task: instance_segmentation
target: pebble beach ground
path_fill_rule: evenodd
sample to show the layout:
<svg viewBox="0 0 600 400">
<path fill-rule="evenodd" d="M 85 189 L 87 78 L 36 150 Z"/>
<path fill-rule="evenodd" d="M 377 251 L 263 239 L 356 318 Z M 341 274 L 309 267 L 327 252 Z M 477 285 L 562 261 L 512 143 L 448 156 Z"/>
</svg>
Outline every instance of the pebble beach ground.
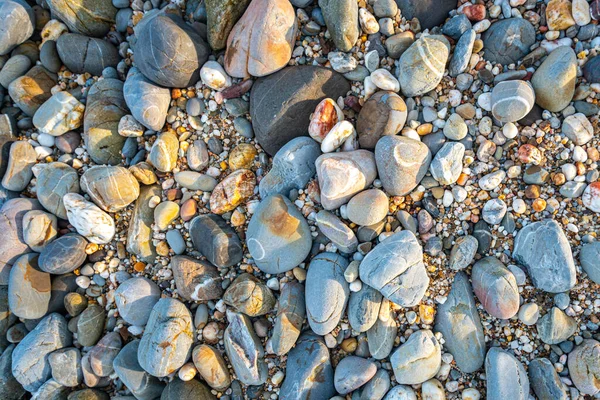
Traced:
<svg viewBox="0 0 600 400">
<path fill-rule="evenodd" d="M 0 399 L 137 400 L 281 399 L 340 400 L 529 400 L 600 399 L 600 169 L 600 0 L 170 0 L 0 0 Z"/>
</svg>

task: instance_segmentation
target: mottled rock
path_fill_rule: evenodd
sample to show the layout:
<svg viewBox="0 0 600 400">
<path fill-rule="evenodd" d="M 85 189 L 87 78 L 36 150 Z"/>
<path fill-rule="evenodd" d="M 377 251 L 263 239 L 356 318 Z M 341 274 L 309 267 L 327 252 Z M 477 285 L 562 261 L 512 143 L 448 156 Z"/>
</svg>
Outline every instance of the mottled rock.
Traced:
<svg viewBox="0 0 600 400">
<path fill-rule="evenodd" d="M 321 194 L 321 203 L 326 210 L 332 210 L 337 208 L 346 203 L 355 194 L 367 188 L 373 181 L 377 175 L 377 171 L 374 154 L 366 150 L 358 150 L 346 152 L 323 154 L 315 161 Z"/>
<path fill-rule="evenodd" d="M 275 72 L 286 66 L 291 57 L 296 37 L 297 23 L 293 7 L 288 0 L 256 0 L 251 2 L 245 12 L 232 29 L 227 39 L 227 48 L 225 54 L 225 69 L 232 77 L 243 78 L 249 75 L 259 77 L 266 76 Z"/>
<path fill-rule="evenodd" d="M 347 356 L 341 360 L 336 367 L 334 377 L 334 384 L 338 393 L 345 394 L 352 392 L 365 384 L 374 376 L 377 371 L 377 368 L 374 362 L 357 356 Z"/>
<path fill-rule="evenodd" d="M 532 76 L 531 83 L 535 91 L 535 102 L 541 107 L 553 112 L 558 112 L 565 108 L 571 101 L 575 92 L 575 88 L 577 77 L 577 59 L 574 51 L 568 46 L 560 46 L 549 54 Z"/>
<path fill-rule="evenodd" d="M 346 94 L 350 87 L 348 81 L 340 74 L 330 69 L 314 66 L 294 66 L 286 68 L 271 75 L 257 80 L 253 86 L 250 97 L 250 113 L 257 141 L 268 154 L 273 155 L 281 148 L 292 139 L 299 136 L 308 136 L 308 127 L 310 123 L 310 116 L 320 101 L 326 98 L 337 98 Z"/>
<path fill-rule="evenodd" d="M 262 281 L 250 274 L 245 273 L 238 276 L 227 289 L 223 295 L 223 301 L 228 305 L 233 307 L 237 311 L 252 317 L 263 315 L 269 312 L 274 308 L 276 300 L 271 291 Z"/>
<path fill-rule="evenodd" d="M 280 356 L 287 354 L 294 345 L 300 335 L 306 313 L 304 289 L 303 285 L 298 282 L 288 282 L 282 289 L 278 301 L 277 313 L 271 339 L 272 346 L 274 353 Z"/>
<path fill-rule="evenodd" d="M 67 324 L 64 318 L 60 314 L 53 313 L 41 320 L 33 330 L 17 345 L 12 354 L 12 374 L 23 387 L 29 392 L 33 392 L 39 389 L 51 376 L 51 368 L 47 356 L 54 351 L 71 345 L 71 335 L 67 329 Z"/>
<path fill-rule="evenodd" d="M 288 271 L 299 265 L 309 254 L 312 243 L 312 237 L 308 224 L 300 212 L 292 202 L 282 195 L 277 194 L 266 198 L 259 204 L 250 221 L 247 232 L 247 241 L 248 249 L 258 268 L 264 272 L 276 274 Z"/>
<path fill-rule="evenodd" d="M 282 147 L 278 151 L 273 158 L 271 170 L 260 180 L 259 187 L 260 196 L 264 199 L 270 195 L 279 194 L 287 196 L 292 189 L 298 190 L 304 188 L 308 182 L 315 174 L 316 170 L 315 165 L 315 161 L 321 154 L 319 145 L 313 140 L 307 137 L 299 137 L 293 139 Z"/>
<path fill-rule="evenodd" d="M 256 183 L 256 178 L 253 172 L 247 169 L 239 169 L 233 172 L 220 182 L 214 188 L 211 194 L 210 201 L 210 208 L 213 213 L 218 214 L 223 214 L 226 212 L 232 211 L 254 194 L 254 190 Z"/>
<path fill-rule="evenodd" d="M 38 108 L 33 118 L 33 123 L 40 133 L 45 133 L 54 136 L 59 136 L 71 130 L 79 128 L 83 121 L 83 114 L 85 106 L 81 103 L 72 95 L 68 92 L 62 91 L 55 94 Z"/>
<path fill-rule="evenodd" d="M 323 17 L 335 45 L 340 51 L 348 52 L 353 47 L 357 40 L 359 35 L 358 16 L 358 8 L 357 3 L 351 0 L 319 0 L 318 4 L 322 11 Z"/>
<path fill-rule="evenodd" d="M 153 231 L 152 230 L 152 224 L 154 221 L 154 209 L 149 207 L 149 202 L 152 197 L 161 195 L 161 191 L 160 187 L 156 185 L 144 186 L 140 189 L 140 194 L 136 202 L 130 222 L 127 234 L 127 251 L 137 255 L 137 257 L 146 262 L 154 262 L 156 255 L 156 250 L 152 240 Z"/>
<path fill-rule="evenodd" d="M 407 110 L 406 105 L 400 96 L 392 92 L 382 91 L 376 93 L 367 100 L 360 112 L 357 121 L 357 130 L 359 137 L 359 141 L 361 148 L 374 148 L 379 139 L 383 136 L 390 135 L 396 135 L 403 127 L 406 121 L 407 115 Z"/>
<path fill-rule="evenodd" d="M 129 70 L 123 89 L 125 96 L 125 101 L 130 110 L 134 118 L 149 129 L 156 131 L 160 131 L 164 125 L 169 107 L 171 98 L 169 90 L 155 84 L 144 76 L 138 68 L 134 67 Z"/>
<path fill-rule="evenodd" d="M 113 46 L 110 42 L 100 39 L 72 33 L 64 33 L 56 40 L 56 48 L 60 59 L 69 70 L 74 73 L 81 74 L 87 72 L 94 76 L 101 76 L 104 69 L 108 67 L 116 68 L 120 58 L 117 48 Z"/>
<path fill-rule="evenodd" d="M 164 384 L 157 379 L 146 372 L 140 365 L 138 361 L 138 351 L 141 340 L 134 340 L 123 347 L 113 362 L 113 367 L 117 376 L 138 400 L 153 400 L 159 398 L 164 388 Z"/>
<path fill-rule="evenodd" d="M 177 163 L 179 145 L 179 141 L 176 135 L 173 131 L 167 131 L 159 134 L 151 149 L 148 160 L 156 169 L 162 172 L 170 172 L 176 167 Z"/>
<path fill-rule="evenodd" d="M 48 355 L 48 362 L 50 365 L 52 372 L 52 378 L 58 383 L 66 387 L 76 387 L 81 383 L 83 379 L 81 367 L 81 355 L 79 350 L 75 348 L 66 348 L 55 351 Z"/>
<path fill-rule="evenodd" d="M 330 98 L 325 98 L 317 105 L 314 112 L 311 116 L 308 128 L 309 136 L 319 143 L 322 143 L 324 139 L 334 126 L 345 119 L 343 112 L 337 104 L 336 101 Z"/>
<path fill-rule="evenodd" d="M 38 262 L 40 270 L 53 274 L 62 274 L 71 272 L 80 267 L 85 262 L 87 255 L 85 250 L 88 243 L 84 237 L 75 233 L 72 233 L 62 236 L 45 246 L 40 255 Z"/>
<path fill-rule="evenodd" d="M 128 91 L 119 79 L 104 79 L 99 81 L 89 89 L 84 118 L 84 142 L 92 160 L 98 164 L 104 164 L 115 165 L 121 162 L 121 150 L 126 139 L 118 134 L 118 125 L 121 118 L 128 113 L 124 95 Z"/>
<path fill-rule="evenodd" d="M 395 0 L 403 16 L 408 20 L 415 18 L 419 20 L 422 29 L 430 29 L 441 24 L 446 20 L 448 13 L 456 8 L 457 4 L 457 0 L 446 0 L 440 1 L 428 0 L 416 2 L 409 0 Z"/>
<path fill-rule="evenodd" d="M 557 307 L 552 307 L 551 310 L 538 320 L 536 325 L 539 338 L 544 343 L 552 345 L 558 344 L 568 339 L 576 332 L 578 324 L 573 318 L 568 316 Z"/>
<path fill-rule="evenodd" d="M 494 317 L 502 319 L 508 319 L 516 315 L 519 309 L 519 291 L 515 277 L 496 257 L 487 257 L 478 261 L 473 267 L 471 276 L 473 284 L 473 290 L 487 312 Z"/>
<path fill-rule="evenodd" d="M 122 348 L 122 343 L 120 335 L 116 332 L 109 332 L 88 352 L 91 368 L 95 374 L 101 377 L 106 377 L 113 373 L 113 362 Z"/>
<path fill-rule="evenodd" d="M 344 277 L 344 272 L 348 264 L 347 260 L 339 255 L 332 253 L 322 253 L 313 258 L 308 269 L 305 288 L 307 319 L 312 330 L 317 334 L 324 335 L 332 331 L 340 321 L 344 314 L 349 294 L 348 284 Z"/>
<path fill-rule="evenodd" d="M 46 246 L 55 239 L 58 233 L 57 230 L 57 220 L 55 216 L 46 212 L 37 210 L 33 210 L 25 214 L 23 218 L 23 234 L 24 242 L 34 251 L 41 253 Z"/>
<path fill-rule="evenodd" d="M 57 80 L 57 76 L 44 68 L 40 66 L 35 66 L 24 75 L 12 81 L 7 89 L 10 97 L 21 110 L 28 116 L 33 117 L 35 113 L 42 104 L 52 96 L 51 90 L 56 84 Z"/>
<path fill-rule="evenodd" d="M 115 21 L 115 17 L 117 10 L 112 4 L 111 0 L 100 0 L 90 3 L 85 0 L 49 0 L 48 4 L 53 14 L 68 26 L 70 30 L 89 36 L 102 37 L 108 32 Z"/>
<path fill-rule="evenodd" d="M 171 267 L 179 296 L 188 301 L 206 301 L 220 298 L 223 293 L 221 285 L 221 278 L 217 268 L 205 261 L 197 260 L 187 256 L 176 256 L 171 258 Z"/>
<path fill-rule="evenodd" d="M 301 400 L 318 399 L 328 399 L 335 395 L 336 391 L 334 385 L 334 371 L 331 364 L 329 352 L 322 338 L 310 332 L 306 332 L 299 340 L 296 346 L 290 352 L 287 361 L 286 376 L 279 394 L 280 398 L 296 398 Z"/>
<path fill-rule="evenodd" d="M 581 113 L 577 113 L 568 116 L 563 120 L 562 127 L 562 131 L 575 145 L 580 146 L 589 142 L 594 137 L 594 129 L 591 123 L 585 115 Z"/>
<path fill-rule="evenodd" d="M 199 251 L 213 264 L 221 268 L 228 267 L 238 263 L 243 258 L 242 246 L 238 236 L 233 230 L 220 216 L 213 214 L 199 215 L 191 221 L 189 231 L 195 248 Z"/>
<path fill-rule="evenodd" d="M 477 251 L 478 246 L 478 242 L 476 238 L 469 235 L 458 237 L 451 251 L 449 263 L 449 267 L 455 270 L 461 270 L 466 268 L 473 260 Z"/>
<path fill-rule="evenodd" d="M 580 263 L 582 268 L 591 280 L 596 283 L 600 284 L 600 242 L 594 242 L 583 245 L 580 251 L 579 256 Z"/>
<path fill-rule="evenodd" d="M 581 393 L 588 395 L 596 395 L 600 390 L 600 342 L 591 339 L 587 339 L 581 344 L 575 347 L 568 357 L 568 363 L 569 375 L 575 386 Z"/>
<path fill-rule="evenodd" d="M 115 234 L 115 223 L 111 216 L 106 213 L 92 203 L 85 200 L 81 195 L 74 193 L 69 193 L 63 196 L 63 201 L 67 214 L 67 219 L 75 228 L 79 234 L 85 237 L 93 243 L 101 244 L 105 244 L 111 241 Z"/>
<path fill-rule="evenodd" d="M 493 23 L 487 31 L 483 34 L 482 38 L 484 43 L 485 59 L 493 63 L 499 63 L 505 65 L 516 63 L 529 52 L 530 47 L 535 43 L 535 29 L 531 23 L 525 18 L 508 18 Z"/>
<path fill-rule="evenodd" d="M 228 315 L 229 324 L 225 330 L 224 340 L 225 350 L 238 379 L 243 383 L 247 385 L 262 385 L 266 381 L 268 373 L 267 365 L 264 359 L 264 349 L 261 342 L 256 334 L 248 317 L 242 314 L 231 312 Z"/>
<path fill-rule="evenodd" d="M 156 12 L 150 12 L 136 25 L 134 30 L 137 41 L 135 45 L 136 65 L 146 77 L 158 85 L 166 87 L 185 87 L 193 85 L 199 80 L 200 67 L 206 62 L 209 52 L 208 46 L 197 31 L 185 22 L 183 18 L 174 13 Z"/>
<path fill-rule="evenodd" d="M 487 378 L 487 394 L 488 400 L 501 400 L 505 399 L 526 400 L 529 398 L 529 382 L 526 371 L 521 363 L 512 354 L 497 347 L 492 347 L 487 353 L 485 361 L 485 371 Z"/>
<path fill-rule="evenodd" d="M 96 304 L 88 306 L 80 315 L 77 320 L 77 340 L 81 346 L 87 347 L 95 345 L 100 338 L 104 329 L 106 314 L 103 308 Z"/>
<path fill-rule="evenodd" d="M 212 49 L 216 51 L 224 49 L 227 43 L 227 39 L 231 31 L 246 9 L 251 0 L 244 0 L 240 1 L 232 0 L 209 0 L 205 2 L 206 6 L 208 39 L 208 42 Z"/>
<path fill-rule="evenodd" d="M 444 144 L 440 150 L 436 154 L 431 163 L 429 168 L 433 178 L 443 185 L 450 185 L 456 182 L 462 172 L 465 147 L 462 143 L 456 142 L 449 142 Z"/>
<path fill-rule="evenodd" d="M 11 267 L 8 282 L 8 305 L 13 314 L 21 318 L 28 319 L 35 319 L 43 317 L 48 310 L 51 292 L 51 283 L 49 274 L 39 270 L 38 261 L 38 255 L 34 253 L 30 253 L 19 257 Z"/>
<path fill-rule="evenodd" d="M 425 175 L 430 165 L 432 156 L 430 151 L 426 145 L 416 140 L 402 136 L 385 136 L 378 141 L 375 150 L 375 158 L 379 173 L 379 177 L 386 191 L 390 194 L 396 196 L 403 196 L 411 192 L 419 183 Z"/>
<path fill-rule="evenodd" d="M 535 287 L 550 293 L 558 293 L 568 291 L 576 284 L 576 271 L 570 245 L 567 238 L 559 224 L 555 221 L 549 219 L 531 223 L 520 230 L 515 239 L 513 258 L 525 267 Z"/>
<path fill-rule="evenodd" d="M 159 377 L 164 377 L 176 371 L 189 359 L 194 338 L 194 328 L 191 313 L 184 304 L 174 298 L 162 298 L 154 305 L 138 348 L 138 362 L 149 374 Z"/>
<path fill-rule="evenodd" d="M 552 0 L 547 4 L 546 11 L 546 21 L 549 29 L 555 31 L 565 30 L 574 25 L 576 25 L 576 23 L 571 12 L 572 8 L 571 1 L 565 0 Z"/>
<path fill-rule="evenodd" d="M 49 211 L 61 219 L 66 219 L 67 215 L 63 200 L 63 196 L 68 193 L 79 193 L 80 188 L 79 183 L 79 177 L 76 170 L 66 164 L 59 162 L 52 162 L 43 167 L 37 177 L 36 192 L 39 202 Z"/>
<path fill-rule="evenodd" d="M 225 390 L 231 384 L 231 377 L 227 365 L 220 352 L 213 347 L 205 344 L 202 344 L 194 348 L 192 355 L 194 364 L 200 374 L 210 387 L 216 390 L 221 391 Z"/>
<path fill-rule="evenodd" d="M 348 307 L 348 319 L 352 329 L 358 332 L 365 332 L 373 326 L 377 320 L 382 299 L 382 295 L 376 290 L 367 285 L 363 285 L 360 291 L 351 293 L 350 295 Z"/>
<path fill-rule="evenodd" d="M 390 359 L 397 382 L 401 384 L 417 384 L 422 383 L 434 377 L 440 368 L 441 362 L 441 347 L 437 340 L 431 331 L 427 330 L 419 330 L 410 335 L 407 341 L 398 348 L 392 355 Z"/>
<path fill-rule="evenodd" d="M 119 312 L 119 316 L 129 324 L 137 326 L 145 326 L 150 316 L 151 310 L 160 298 L 161 291 L 157 285 L 149 279 L 144 277 L 135 277 L 127 280 L 118 286 L 114 295 L 115 303 Z"/>
<path fill-rule="evenodd" d="M 14 141 L 10 147 L 10 150 L 7 167 L 2 180 L 2 185 L 5 189 L 17 192 L 24 190 L 28 185 L 33 175 L 32 169 L 37 160 L 37 155 L 31 144 L 26 141 Z"/>
<path fill-rule="evenodd" d="M 442 333 L 445 341 L 444 348 L 453 355 L 459 369 L 466 373 L 471 373 L 480 369 L 484 361 L 486 349 L 483 329 L 475 303 L 472 289 L 467 276 L 463 271 L 455 275 L 450 293 L 445 303 L 439 306 L 437 311 L 434 330 Z"/>
<path fill-rule="evenodd" d="M 49 379 L 49 380 L 42 384 L 38 390 L 33 394 L 32 399 L 37 400 L 45 399 L 52 400 L 64 400 L 70 389 L 60 384 L 53 379 Z"/>
<path fill-rule="evenodd" d="M 404 52 L 400 58 L 398 72 L 398 78 L 403 94 L 407 97 L 413 97 L 422 95 L 432 90 L 439 84 L 444 73 L 445 67 L 449 54 L 449 49 L 442 41 L 431 37 L 424 37 L 415 42 Z"/>
<path fill-rule="evenodd" d="M 317 213 L 315 220 L 319 229 L 341 252 L 352 254 L 356 249 L 358 245 L 358 239 L 352 230 L 334 214 L 324 210 L 322 210 Z"/>
<path fill-rule="evenodd" d="M 392 235 L 376 246 L 362 261 L 359 269 L 361 281 L 380 291 L 386 298 L 403 307 L 411 307 L 419 303 L 429 285 L 429 279 L 423 263 L 422 249 L 413 233 L 409 231 L 401 231 Z"/>
</svg>

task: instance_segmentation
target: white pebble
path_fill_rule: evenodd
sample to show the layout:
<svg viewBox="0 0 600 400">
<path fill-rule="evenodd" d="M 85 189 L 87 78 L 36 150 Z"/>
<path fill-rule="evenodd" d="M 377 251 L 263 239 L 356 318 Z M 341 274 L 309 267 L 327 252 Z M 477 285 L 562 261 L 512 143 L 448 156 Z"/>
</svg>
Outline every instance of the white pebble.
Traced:
<svg viewBox="0 0 600 400">
<path fill-rule="evenodd" d="M 182 366 L 178 372 L 178 376 L 183 382 L 189 381 L 193 379 L 197 373 L 197 371 L 193 363 L 189 362 Z"/>
<path fill-rule="evenodd" d="M 518 134 L 518 129 L 514 123 L 510 122 L 508 122 L 503 126 L 502 131 L 503 135 L 508 139 L 512 139 L 516 137 Z"/>
<path fill-rule="evenodd" d="M 384 69 L 376 69 L 370 76 L 372 81 L 374 85 L 383 90 L 387 90 L 397 92 L 400 90 L 400 86 L 399 82 L 388 70 Z"/>
</svg>

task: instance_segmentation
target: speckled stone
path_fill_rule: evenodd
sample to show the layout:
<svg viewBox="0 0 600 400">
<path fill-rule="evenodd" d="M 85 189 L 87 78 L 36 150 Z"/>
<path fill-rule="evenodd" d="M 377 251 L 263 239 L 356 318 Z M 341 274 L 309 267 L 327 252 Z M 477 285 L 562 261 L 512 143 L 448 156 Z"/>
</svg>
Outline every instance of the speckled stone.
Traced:
<svg viewBox="0 0 600 400">
<path fill-rule="evenodd" d="M 568 367 L 570 377 L 576 388 L 582 393 L 588 395 L 596 395 L 600 390 L 600 384 L 597 377 L 600 376 L 600 363 L 598 362 L 600 358 L 600 342 L 592 339 L 588 339 L 578 346 L 568 355 Z"/>
<path fill-rule="evenodd" d="M 205 2 L 206 8 L 207 20 L 208 42 L 212 49 L 217 51 L 225 48 L 227 43 L 227 39 L 231 31 L 246 9 L 251 0 L 209 0 Z"/>
<path fill-rule="evenodd" d="M 66 348 L 55 351 L 47 356 L 52 372 L 52 378 L 58 383 L 67 387 L 75 387 L 82 383 L 83 377 L 81 369 L 81 355 L 79 350 L 75 348 Z"/>
<path fill-rule="evenodd" d="M 188 301 L 207 301 L 221 298 L 223 291 L 221 284 L 221 278 L 216 267 L 202 260 L 197 260 L 187 256 L 176 256 L 171 258 L 171 267 L 178 295 Z"/>
<path fill-rule="evenodd" d="M 369 149 L 373 149 L 376 145 L 381 137 L 389 135 L 393 136 L 400 132 L 406 122 L 407 116 L 407 108 L 405 102 L 398 94 L 388 91 L 380 91 L 371 96 L 364 104 L 357 118 L 356 127 L 361 148 Z"/>
<path fill-rule="evenodd" d="M 413 233 L 409 231 L 401 231 L 392 235 L 376 246 L 361 262 L 359 271 L 362 282 L 367 284 L 380 291 L 386 298 L 403 307 L 411 307 L 419 303 L 429 284 L 429 279 L 423 263 L 422 249 Z"/>
<path fill-rule="evenodd" d="M 358 12 L 358 8 L 357 3 L 351 0 L 319 0 L 318 4 L 322 12 L 324 20 L 330 33 L 335 46 L 341 51 L 347 52 L 353 47 L 357 40 L 359 35 Z"/>
<path fill-rule="evenodd" d="M 120 317 L 128 323 L 135 326 L 145 326 L 150 316 L 151 310 L 160 298 L 161 292 L 157 284 L 145 277 L 134 277 L 120 284 L 115 291 L 114 296 L 116 306 Z"/>
<path fill-rule="evenodd" d="M 322 253 L 313 258 L 308 269 L 305 286 L 307 319 L 312 330 L 317 334 L 324 335 L 332 331 L 340 321 L 345 312 L 349 294 L 349 288 L 344 276 L 344 272 L 348 264 L 347 260 L 339 255 L 332 253 Z"/>
<path fill-rule="evenodd" d="M 409 193 L 418 185 L 425 175 L 430 165 L 432 156 L 427 146 L 421 142 L 402 136 L 384 136 L 377 143 L 375 150 L 375 157 L 379 173 L 379 177 L 386 191 L 390 194 L 396 196 L 403 196 Z"/>
<path fill-rule="evenodd" d="M 141 186 L 140 193 L 135 205 L 127 233 L 127 241 L 126 248 L 129 253 L 136 254 L 139 259 L 146 262 L 154 262 L 156 255 L 156 250 L 152 240 L 153 231 L 152 230 L 152 225 L 154 221 L 154 209 L 149 207 L 149 202 L 152 197 L 161 195 L 161 188 L 157 185 Z"/>
<path fill-rule="evenodd" d="M 157 377 L 164 377 L 178 370 L 189 359 L 194 338 L 194 328 L 191 313 L 183 303 L 173 298 L 162 298 L 154 305 L 138 348 L 138 361 L 141 367 L 150 374 Z"/>
<path fill-rule="evenodd" d="M 487 353 L 485 361 L 485 371 L 487 378 L 487 396 L 488 400 L 502 400 L 506 399 L 525 400 L 529 399 L 529 382 L 526 371 L 521 363 L 512 354 L 497 347 L 492 347 Z"/>
<path fill-rule="evenodd" d="M 210 208 L 212 212 L 219 215 L 233 210 L 244 202 L 254 194 L 254 190 L 256 183 L 256 178 L 253 172 L 247 169 L 238 169 L 230 174 L 217 184 L 211 193 L 210 202 Z"/>
</svg>

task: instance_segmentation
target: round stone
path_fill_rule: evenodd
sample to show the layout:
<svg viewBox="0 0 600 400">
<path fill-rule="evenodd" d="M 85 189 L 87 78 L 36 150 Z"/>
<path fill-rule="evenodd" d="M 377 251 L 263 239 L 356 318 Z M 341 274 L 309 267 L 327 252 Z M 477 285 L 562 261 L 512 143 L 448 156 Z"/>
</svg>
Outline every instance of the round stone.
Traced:
<svg viewBox="0 0 600 400">
<path fill-rule="evenodd" d="M 484 33 L 482 38 L 484 43 L 485 54 L 485 58 L 493 63 L 499 63 L 504 65 L 515 64 L 530 51 L 530 47 L 536 42 L 535 29 L 531 23 L 525 18 L 510 18 L 500 20 L 492 24 L 488 30 Z"/>
<path fill-rule="evenodd" d="M 38 210 L 33 210 L 27 212 L 23 217 L 23 238 L 25 243 L 33 250 L 37 252 L 42 252 L 44 248 L 55 239 L 58 233 L 57 230 L 57 220 L 54 215 Z"/>
<path fill-rule="evenodd" d="M 535 100 L 535 93 L 532 87 L 528 82 L 517 80 L 511 81 L 504 81 L 497 84 L 492 91 L 491 104 L 491 111 L 495 118 L 502 122 L 514 122 L 519 120 L 526 116 L 533 107 Z"/>
<path fill-rule="evenodd" d="M 389 206 L 387 195 L 382 191 L 378 189 L 370 189 L 359 193 L 352 198 L 347 205 L 347 211 L 348 219 L 358 225 L 368 226 L 376 223 L 384 219 L 387 214 Z"/>
<path fill-rule="evenodd" d="M 138 182 L 128 169 L 118 166 L 96 166 L 85 171 L 81 178 L 80 183 L 81 187 L 90 197 L 94 202 L 104 210 L 110 212 L 116 212 L 126 207 L 138 198 L 140 192 Z"/>
<path fill-rule="evenodd" d="M 423 37 L 415 42 L 404 52 L 400 58 L 398 72 L 399 70 L 398 78 L 403 94 L 407 97 L 413 97 L 422 95 L 434 89 L 442 79 L 449 54 L 449 48 L 440 40 L 429 37 Z"/>
<path fill-rule="evenodd" d="M 86 239 L 79 234 L 72 233 L 62 236 L 46 246 L 41 253 L 39 259 L 39 265 L 40 269 L 46 272 L 54 274 L 63 274 L 71 272 L 78 268 L 85 262 L 87 255 L 85 251 L 88 243 Z"/>
<path fill-rule="evenodd" d="M 373 149 L 381 137 L 387 135 L 395 135 L 401 131 L 407 119 L 407 108 L 405 102 L 400 96 L 393 92 L 385 91 L 381 91 L 376 93 L 367 100 L 360 111 L 356 124 L 356 128 L 359 138 L 360 148 Z"/>
</svg>

